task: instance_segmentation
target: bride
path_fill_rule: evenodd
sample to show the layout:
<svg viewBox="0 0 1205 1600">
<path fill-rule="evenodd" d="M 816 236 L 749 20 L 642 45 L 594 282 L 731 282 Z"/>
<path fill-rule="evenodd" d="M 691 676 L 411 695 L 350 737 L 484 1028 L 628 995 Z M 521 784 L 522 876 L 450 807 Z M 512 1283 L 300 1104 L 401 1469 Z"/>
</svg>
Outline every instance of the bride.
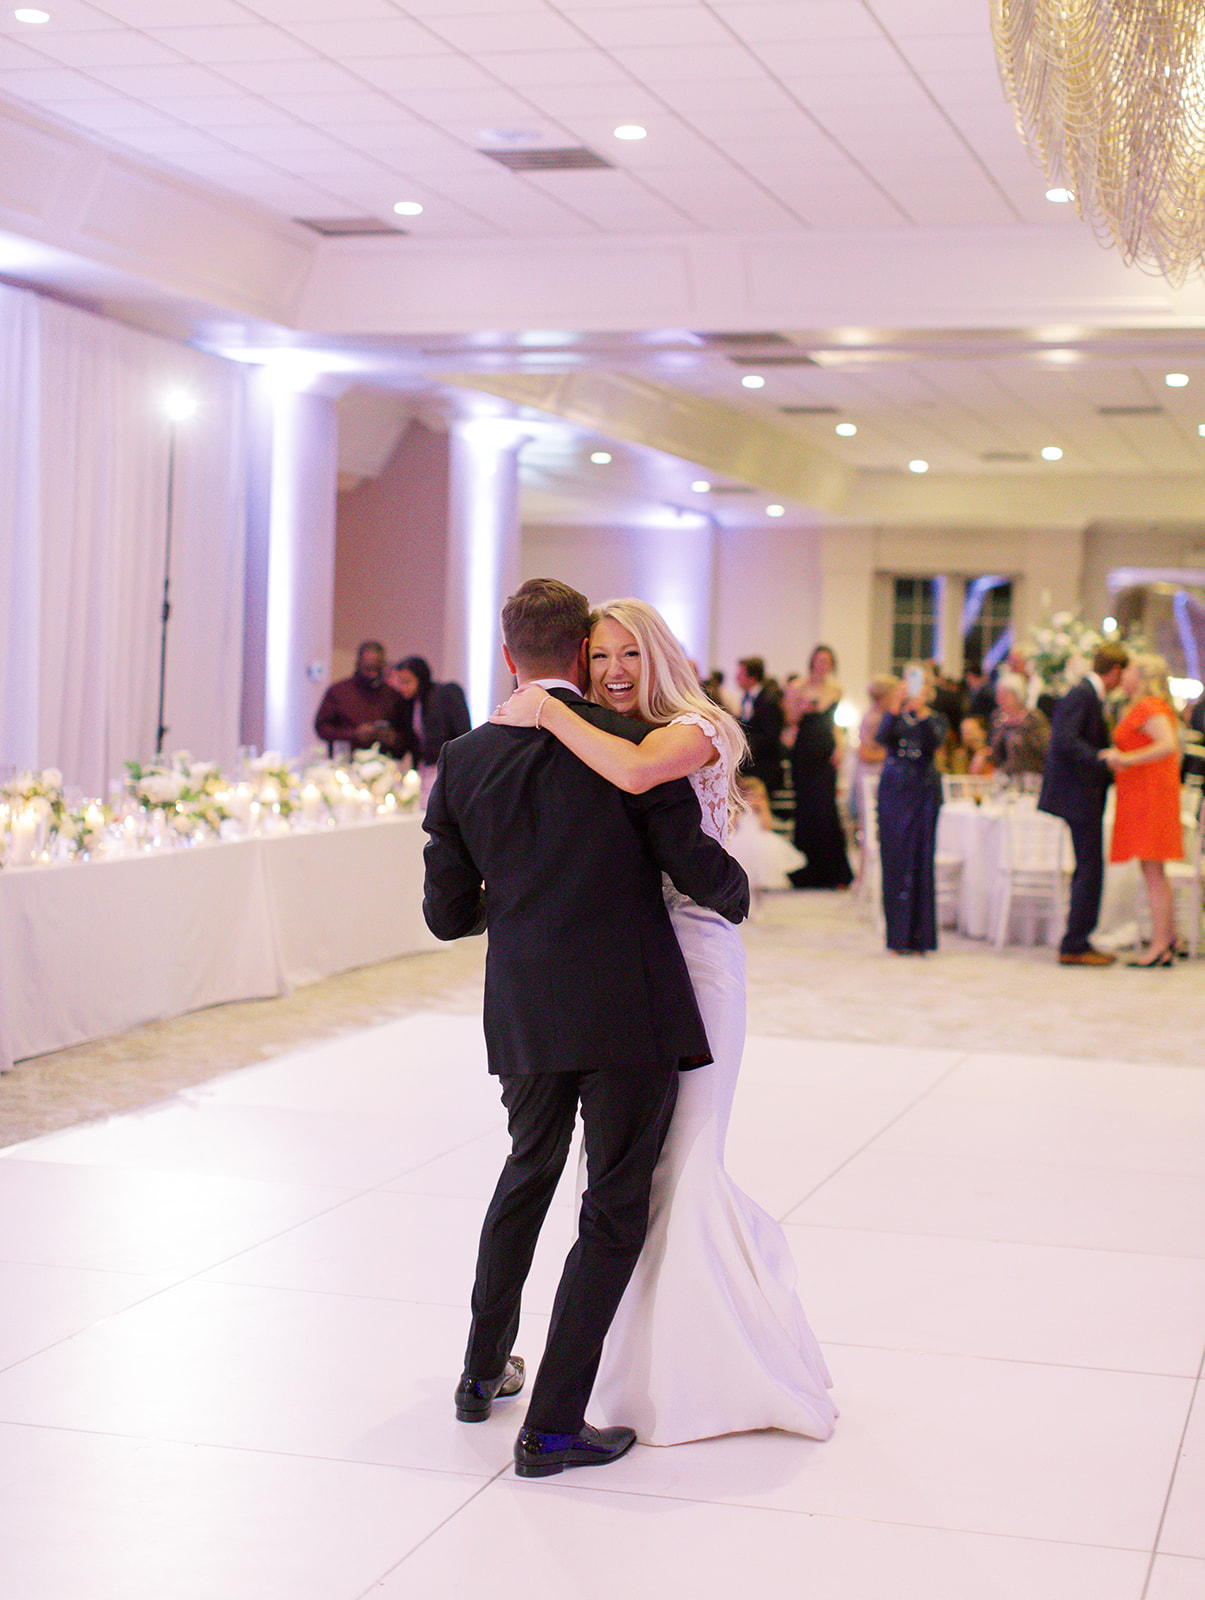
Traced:
<svg viewBox="0 0 1205 1600">
<path fill-rule="evenodd" d="M 647 1240 L 606 1342 L 592 1398 L 609 1422 L 622 1416 L 645 1444 L 667 1445 L 739 1431 L 774 1427 L 820 1439 L 829 1437 L 837 1412 L 827 1392 L 832 1380 L 795 1294 L 795 1265 L 780 1227 L 736 1186 L 723 1167 L 724 1143 L 745 1037 L 744 949 L 738 929 L 677 893 L 666 883 L 668 909 L 690 973 L 714 1059 L 712 1065 L 682 1074 L 673 1120 L 654 1179 Z M 490 720 L 544 729 L 605 778 L 632 793 L 687 775 L 700 802 L 703 829 L 724 844 L 732 817 L 743 808 L 734 778 L 745 744 L 737 722 L 703 695 L 687 658 L 658 611 L 639 599 L 612 601 L 593 613 L 589 649 L 590 697 L 655 727 L 638 745 L 594 727 L 536 684 L 521 688 Z"/>
</svg>

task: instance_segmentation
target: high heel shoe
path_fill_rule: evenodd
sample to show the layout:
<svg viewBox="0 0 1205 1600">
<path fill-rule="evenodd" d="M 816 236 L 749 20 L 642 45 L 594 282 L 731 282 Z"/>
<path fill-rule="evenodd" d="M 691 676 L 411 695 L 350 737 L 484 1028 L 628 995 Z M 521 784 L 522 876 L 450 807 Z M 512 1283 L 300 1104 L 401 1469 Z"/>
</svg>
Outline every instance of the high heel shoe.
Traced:
<svg viewBox="0 0 1205 1600">
<path fill-rule="evenodd" d="M 1174 958 L 1173 947 L 1168 946 L 1142 960 L 1131 960 L 1126 963 L 1127 967 L 1134 968 L 1171 968 L 1174 964 Z"/>
</svg>

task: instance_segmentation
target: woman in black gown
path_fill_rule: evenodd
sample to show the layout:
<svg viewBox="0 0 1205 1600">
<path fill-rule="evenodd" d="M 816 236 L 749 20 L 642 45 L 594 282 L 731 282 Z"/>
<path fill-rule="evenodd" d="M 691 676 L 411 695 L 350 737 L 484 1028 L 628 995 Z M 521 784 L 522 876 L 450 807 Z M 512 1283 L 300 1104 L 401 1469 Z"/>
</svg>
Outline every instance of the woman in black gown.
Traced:
<svg viewBox="0 0 1205 1600">
<path fill-rule="evenodd" d="M 807 680 L 788 685 L 786 709 L 790 743 L 788 753 L 794 791 L 794 816 L 793 839 L 796 847 L 805 857 L 805 865 L 789 875 L 795 888 L 847 888 L 854 877 L 847 857 L 845 836 L 837 806 L 838 744 L 835 716 L 841 692 L 835 679 L 836 659 L 832 648 L 818 643 L 810 656 Z"/>
<path fill-rule="evenodd" d="M 887 750 L 878 787 L 879 843 L 887 949 L 900 955 L 920 954 L 937 949 L 937 920 L 934 863 L 938 814 L 942 801 L 941 778 L 934 765 L 934 756 L 946 736 L 946 719 L 928 708 L 934 687 L 930 670 L 916 661 L 905 669 L 904 684 L 896 691 L 876 735 L 876 742 Z"/>
</svg>

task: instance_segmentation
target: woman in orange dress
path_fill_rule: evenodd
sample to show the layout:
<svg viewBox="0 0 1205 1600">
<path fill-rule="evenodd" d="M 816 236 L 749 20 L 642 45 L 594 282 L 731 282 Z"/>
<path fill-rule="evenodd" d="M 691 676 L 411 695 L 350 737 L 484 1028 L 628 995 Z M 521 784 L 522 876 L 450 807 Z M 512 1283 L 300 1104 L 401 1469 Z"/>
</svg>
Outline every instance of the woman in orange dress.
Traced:
<svg viewBox="0 0 1205 1600">
<path fill-rule="evenodd" d="M 1117 794 L 1110 860 L 1118 863 L 1138 858 L 1147 889 L 1151 920 L 1151 943 L 1144 957 L 1127 964 L 1142 967 L 1172 967 L 1176 945 L 1173 894 L 1163 863 L 1184 858 L 1180 814 L 1180 748 L 1168 685 L 1166 661 L 1161 656 L 1140 654 L 1133 657 L 1119 680 L 1130 702 L 1114 733 L 1114 745 L 1104 756 L 1114 771 Z"/>
</svg>

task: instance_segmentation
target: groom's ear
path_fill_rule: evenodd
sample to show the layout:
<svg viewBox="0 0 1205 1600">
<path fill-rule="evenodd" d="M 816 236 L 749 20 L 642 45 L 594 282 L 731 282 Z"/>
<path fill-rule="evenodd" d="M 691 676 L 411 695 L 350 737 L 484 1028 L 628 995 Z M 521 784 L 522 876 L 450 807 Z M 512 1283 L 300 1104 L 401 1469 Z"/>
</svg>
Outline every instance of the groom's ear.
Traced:
<svg viewBox="0 0 1205 1600">
<path fill-rule="evenodd" d="M 582 641 L 579 651 L 578 663 L 581 671 L 588 681 L 588 668 L 589 636 L 587 635 Z"/>
<path fill-rule="evenodd" d="M 503 643 L 501 649 L 508 669 L 513 676 L 518 676 L 518 670 L 510 653 L 505 643 Z"/>
</svg>

